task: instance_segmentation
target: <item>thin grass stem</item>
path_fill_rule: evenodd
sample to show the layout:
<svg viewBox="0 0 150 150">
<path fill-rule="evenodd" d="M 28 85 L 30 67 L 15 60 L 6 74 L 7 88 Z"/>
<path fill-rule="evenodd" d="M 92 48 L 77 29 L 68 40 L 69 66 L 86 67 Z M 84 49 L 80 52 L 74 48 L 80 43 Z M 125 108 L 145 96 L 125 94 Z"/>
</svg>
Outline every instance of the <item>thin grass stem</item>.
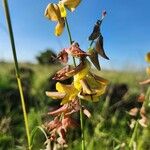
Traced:
<svg viewBox="0 0 150 150">
<path fill-rule="evenodd" d="M 23 112 L 25 127 L 27 138 L 28 145 L 28 149 L 31 150 L 30 143 L 30 136 L 28 122 L 27 114 L 26 109 L 24 97 L 23 92 L 23 90 L 20 77 L 19 68 L 18 64 L 16 51 L 14 39 L 13 32 L 12 28 L 10 15 L 9 10 L 8 4 L 7 0 L 3 0 L 4 8 L 6 19 L 7 24 L 9 33 L 9 36 L 11 44 L 13 55 L 15 67 L 16 76 L 19 90 L 21 101 L 22 108 Z"/>
<path fill-rule="evenodd" d="M 82 150 L 85 150 L 85 143 L 84 130 L 83 117 L 83 110 L 82 106 L 81 99 L 79 99 L 80 107 L 81 105 L 80 112 L 80 121 L 81 131 L 82 145 Z"/>
<path fill-rule="evenodd" d="M 133 133 L 132 134 L 131 139 L 129 143 L 129 148 L 131 148 L 135 139 L 137 133 L 138 125 L 138 121 L 136 121 L 136 122 Z"/>
</svg>

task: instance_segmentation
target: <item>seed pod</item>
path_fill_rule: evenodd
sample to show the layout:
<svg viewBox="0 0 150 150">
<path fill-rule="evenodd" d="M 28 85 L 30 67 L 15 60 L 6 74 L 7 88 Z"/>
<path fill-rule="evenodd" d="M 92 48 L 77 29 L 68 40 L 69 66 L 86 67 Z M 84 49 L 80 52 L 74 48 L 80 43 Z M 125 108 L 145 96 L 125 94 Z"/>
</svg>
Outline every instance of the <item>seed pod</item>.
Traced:
<svg viewBox="0 0 150 150">
<path fill-rule="evenodd" d="M 90 48 L 92 49 L 89 49 L 89 53 L 91 54 L 89 57 L 94 66 L 99 70 L 101 70 L 100 65 L 98 58 L 98 54 L 96 50 L 94 48 Z"/>
<path fill-rule="evenodd" d="M 109 60 L 109 59 L 105 53 L 103 46 L 103 37 L 104 36 L 100 35 L 96 42 L 95 48 L 99 55 L 104 58 Z"/>
<path fill-rule="evenodd" d="M 89 37 L 88 39 L 92 41 L 93 40 L 97 39 L 99 37 L 100 33 L 100 23 L 97 21 L 93 29 L 93 31 Z"/>
</svg>

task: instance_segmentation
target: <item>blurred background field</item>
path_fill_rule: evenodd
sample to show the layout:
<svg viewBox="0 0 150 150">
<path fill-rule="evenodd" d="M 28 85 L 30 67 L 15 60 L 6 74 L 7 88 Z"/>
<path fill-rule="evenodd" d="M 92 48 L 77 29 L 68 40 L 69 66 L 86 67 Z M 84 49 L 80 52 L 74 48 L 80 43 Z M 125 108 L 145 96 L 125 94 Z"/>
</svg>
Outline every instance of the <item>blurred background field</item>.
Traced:
<svg viewBox="0 0 150 150">
<path fill-rule="evenodd" d="M 110 81 L 109 87 L 105 95 L 101 97 L 99 102 L 94 104 L 84 102 L 90 109 L 91 115 L 92 113 L 92 118 L 89 120 L 84 119 L 85 123 L 85 131 L 87 150 L 98 150 L 100 145 L 104 149 L 113 149 L 115 150 L 120 149 L 124 149 L 129 141 L 132 131 L 129 126 L 131 119 L 127 112 L 130 108 L 136 105 L 141 105 L 136 103 L 137 98 L 140 93 L 145 91 L 147 87 L 141 87 L 138 82 L 148 77 L 147 76 L 144 70 L 138 71 L 127 71 L 103 70 L 100 72 L 95 72 L 102 76 Z M 22 113 L 19 94 L 13 66 L 14 67 L 13 63 L 1 62 L 0 65 L 0 122 L 0 149 L 4 150 L 8 150 L 25 149 L 26 144 L 26 140 Z M 58 105 L 59 101 L 53 101 L 44 94 L 46 90 L 54 89 L 54 81 L 51 80 L 51 76 L 58 70 L 63 66 L 59 65 L 45 65 L 37 64 L 25 63 L 20 65 L 20 69 L 27 109 L 29 117 L 30 130 L 33 130 L 36 126 L 40 126 L 47 121 L 52 117 L 47 115 L 48 111 L 54 109 Z M 70 133 L 68 138 L 69 142 L 68 149 L 75 150 L 80 149 L 80 129 L 73 129 Z M 149 127 L 143 130 L 140 126 L 141 130 L 137 133 L 138 143 L 142 145 L 142 149 L 145 150 L 149 149 L 150 147 L 148 139 L 150 138 Z M 45 139 L 42 133 L 40 131 L 35 134 L 33 149 L 44 149 L 44 145 Z M 118 106 L 109 112 L 109 108 L 113 107 L 114 104 L 122 100 L 126 101 L 126 102 Z M 78 116 L 75 117 L 79 120 Z"/>
</svg>

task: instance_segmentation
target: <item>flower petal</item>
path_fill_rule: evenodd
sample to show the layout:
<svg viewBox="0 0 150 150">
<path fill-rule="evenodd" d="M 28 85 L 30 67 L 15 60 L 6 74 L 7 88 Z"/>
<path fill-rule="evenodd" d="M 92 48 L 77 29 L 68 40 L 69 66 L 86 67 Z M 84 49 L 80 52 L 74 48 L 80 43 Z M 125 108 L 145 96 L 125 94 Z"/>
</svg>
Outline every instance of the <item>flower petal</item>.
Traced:
<svg viewBox="0 0 150 150">
<path fill-rule="evenodd" d="M 143 117 L 138 121 L 141 126 L 146 128 L 148 125 L 147 126 L 148 119 L 145 117 Z"/>
<path fill-rule="evenodd" d="M 54 99 L 60 99 L 64 98 L 66 94 L 63 92 L 50 92 L 46 91 L 46 95 L 49 97 L 53 98 Z"/>
<path fill-rule="evenodd" d="M 79 4 L 81 0 L 62 0 L 59 2 L 62 2 L 70 11 L 74 11 L 75 9 Z"/>
<path fill-rule="evenodd" d="M 90 56 L 90 54 L 85 52 L 82 50 L 80 48 L 78 43 L 74 42 L 69 48 L 66 48 L 66 52 L 74 57 L 81 58 L 83 58 L 87 56 Z"/>
<path fill-rule="evenodd" d="M 68 85 L 62 84 L 58 82 L 56 84 L 56 90 L 57 88 L 58 92 L 62 92 L 66 93 L 66 94 L 61 103 L 61 105 L 67 103 L 69 101 L 71 101 L 75 99 L 78 93 L 77 89 L 72 85 Z"/>
<path fill-rule="evenodd" d="M 72 76 L 78 73 L 83 69 L 85 68 L 85 63 L 82 61 L 78 66 L 71 70 L 66 73 L 66 75 L 71 76 Z"/>
<path fill-rule="evenodd" d="M 80 90 L 82 86 L 81 87 L 80 80 L 84 79 L 89 72 L 91 66 L 90 65 L 89 60 L 88 62 L 86 59 L 85 64 L 82 70 L 80 71 L 75 75 L 74 76 L 74 85 L 76 89 Z"/>
<path fill-rule="evenodd" d="M 63 63 L 67 63 L 68 61 L 68 54 L 65 50 L 64 48 L 62 51 L 61 50 L 57 57 L 57 59 L 58 59 Z"/>
<path fill-rule="evenodd" d="M 48 4 L 48 6 L 46 8 L 45 12 L 45 16 L 52 21 L 59 21 L 61 17 L 60 10 L 57 4 L 52 3 Z"/>
<path fill-rule="evenodd" d="M 92 92 L 89 85 L 88 86 L 88 82 L 84 79 L 83 79 L 79 81 L 81 82 L 80 83 L 83 89 L 83 93 L 92 94 Z"/>
<path fill-rule="evenodd" d="M 91 117 L 91 113 L 86 109 L 84 107 L 83 112 L 89 119 Z"/>
<path fill-rule="evenodd" d="M 62 33 L 64 29 L 65 25 L 64 19 L 60 19 L 62 20 L 59 20 L 55 28 L 55 34 L 56 36 L 60 36 Z"/>
<path fill-rule="evenodd" d="M 65 8 L 63 3 L 59 2 L 58 6 L 59 6 L 61 17 L 65 18 L 67 16 L 67 12 Z"/>
<path fill-rule="evenodd" d="M 68 104 L 66 104 L 56 110 L 52 111 L 47 114 L 51 115 L 58 115 L 66 112 L 68 108 Z"/>
<path fill-rule="evenodd" d="M 147 79 L 147 80 L 139 82 L 139 84 L 143 85 L 148 84 L 150 84 L 150 79 Z"/>
<path fill-rule="evenodd" d="M 78 125 L 75 119 L 74 119 L 70 117 L 66 117 L 62 119 L 62 125 L 65 129 L 70 128 L 78 127 Z"/>
<path fill-rule="evenodd" d="M 145 97 L 144 93 L 141 93 L 138 98 L 138 102 L 139 102 L 143 103 L 145 99 Z"/>
<path fill-rule="evenodd" d="M 93 73 L 90 74 L 98 81 L 103 84 L 107 85 L 109 82 L 108 80 L 101 77 Z"/>
<path fill-rule="evenodd" d="M 94 102 L 98 102 L 99 101 L 99 97 L 94 95 L 89 95 L 83 94 L 81 91 L 78 95 L 78 97 L 84 100 Z"/>
<path fill-rule="evenodd" d="M 66 66 L 57 72 L 56 73 L 53 78 L 55 80 L 65 80 L 69 78 L 70 77 L 72 77 L 67 74 L 67 73 L 71 71 L 72 69 L 73 68 L 69 65 L 67 66 Z"/>
<path fill-rule="evenodd" d="M 130 109 L 129 113 L 128 111 L 129 115 L 134 116 L 136 116 L 138 113 L 139 109 L 137 107 L 133 107 L 135 108 Z"/>
<path fill-rule="evenodd" d="M 145 57 L 145 61 L 149 63 L 150 63 L 150 52 L 148 52 Z"/>
</svg>

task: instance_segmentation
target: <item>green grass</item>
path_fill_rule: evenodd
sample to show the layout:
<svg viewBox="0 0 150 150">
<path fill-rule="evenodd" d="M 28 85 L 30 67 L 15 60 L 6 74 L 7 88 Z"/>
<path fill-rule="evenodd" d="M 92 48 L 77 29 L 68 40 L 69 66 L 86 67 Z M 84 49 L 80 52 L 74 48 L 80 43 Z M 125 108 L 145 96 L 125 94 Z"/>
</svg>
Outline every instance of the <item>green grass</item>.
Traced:
<svg viewBox="0 0 150 150">
<path fill-rule="evenodd" d="M 106 105 L 105 101 L 107 97 L 102 96 L 99 102 L 95 104 L 91 103 L 83 102 L 89 109 L 92 115 L 92 118 L 88 119 L 84 116 L 85 130 L 84 129 L 85 134 L 86 144 L 87 150 L 112 150 L 129 149 L 128 145 L 132 135 L 133 129 L 129 129 L 129 125 L 131 118 L 124 109 L 118 109 L 110 114 L 105 115 L 105 111 L 107 111 L 107 106 L 104 111 Z M 53 66 L 55 65 L 46 66 L 34 64 L 21 64 L 21 67 L 25 67 L 29 68 L 33 71 L 33 75 L 30 78 L 30 89 L 27 90 L 28 94 L 28 101 L 29 105 L 32 104 L 30 107 L 29 114 L 30 130 L 33 130 L 35 127 L 40 125 L 51 118 L 46 114 L 53 103 L 50 99 L 45 96 L 45 90 L 50 83 L 48 79 L 56 70 L 60 69 L 60 66 Z M 0 100 L 0 109 L 6 107 L 10 106 L 11 113 L 6 112 L 5 111 L 1 117 L 1 121 L 5 119 L 10 117 L 11 119 L 10 125 L 8 125 L 6 130 L 0 121 L 0 149 L 25 149 L 26 143 L 24 140 L 25 138 L 24 126 L 21 118 L 23 113 L 19 109 L 19 104 L 16 103 L 16 106 L 13 102 L 13 107 L 11 107 L 11 101 L 8 95 L 8 99 L 1 97 Z M 128 94 L 131 99 L 135 95 L 139 95 L 142 91 L 146 91 L 146 87 L 141 87 L 138 82 L 147 78 L 146 74 L 142 70 L 138 72 L 136 71 L 112 71 L 105 70 L 96 73 L 109 80 L 111 85 L 122 83 L 126 83 L 129 89 Z M 12 89 L 17 87 L 12 79 L 16 77 L 11 71 L 13 68 L 13 64 L 9 63 L 0 63 L 0 93 L 3 93 L 3 91 Z M 135 139 L 135 145 L 137 146 L 141 145 L 139 150 L 146 150 L 150 149 L 149 138 L 150 140 L 150 126 L 143 129 L 140 125 Z M 79 129 L 75 129 L 69 132 L 68 139 L 69 140 L 68 147 L 69 150 L 80 150 L 81 146 L 80 131 Z M 37 132 L 34 141 L 34 145 L 33 150 L 40 147 L 44 147 L 43 143 L 45 142 L 41 132 Z M 22 78 L 27 80 L 28 74 L 21 73 Z"/>
</svg>

